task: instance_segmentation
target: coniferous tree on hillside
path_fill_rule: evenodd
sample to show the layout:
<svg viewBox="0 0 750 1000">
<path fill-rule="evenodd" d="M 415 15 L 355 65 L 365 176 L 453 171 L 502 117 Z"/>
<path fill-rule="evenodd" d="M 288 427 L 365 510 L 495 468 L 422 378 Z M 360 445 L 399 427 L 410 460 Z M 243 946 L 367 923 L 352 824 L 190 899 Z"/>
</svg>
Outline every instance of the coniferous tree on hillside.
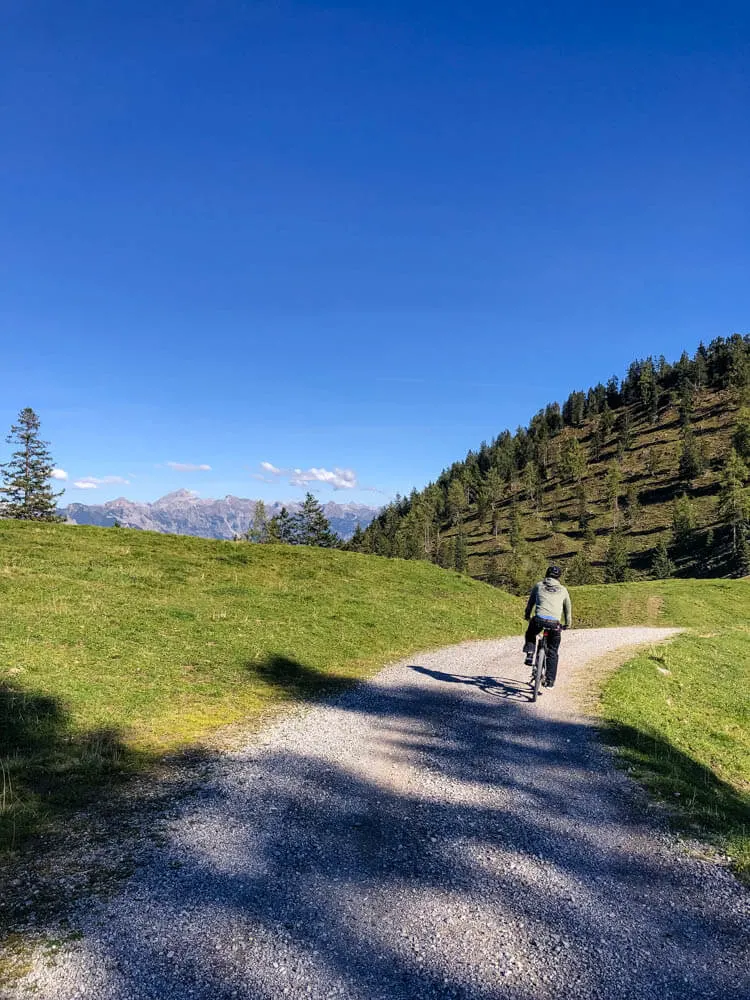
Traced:
<svg viewBox="0 0 750 1000">
<path fill-rule="evenodd" d="M 628 489 L 626 496 L 626 503 L 624 519 L 628 529 L 631 531 L 638 528 L 642 512 L 642 508 L 636 487 L 631 485 Z"/>
<path fill-rule="evenodd" d="M 18 446 L 8 461 L 2 465 L 3 484 L 0 488 L 0 515 L 23 520 L 48 521 L 58 521 L 62 519 L 56 512 L 56 501 L 63 491 L 55 492 L 51 484 L 53 468 L 53 461 L 46 442 L 39 438 L 40 421 L 33 409 L 27 407 L 20 411 L 17 424 L 12 425 L 7 441 Z"/>
<path fill-rule="evenodd" d="M 630 577 L 628 548 L 621 532 L 614 530 L 611 535 L 605 558 L 604 574 L 606 583 L 617 583 L 627 581 Z"/>
<path fill-rule="evenodd" d="M 652 576 L 657 579 L 667 579 L 673 576 L 675 571 L 675 564 L 670 558 L 668 545 L 666 537 L 662 537 L 659 542 L 654 552 L 651 568 Z"/>
<path fill-rule="evenodd" d="M 363 551 L 364 534 L 363 530 L 359 522 L 356 522 L 355 528 L 347 547 L 351 550 L 357 552 Z"/>
<path fill-rule="evenodd" d="M 262 500 L 256 501 L 251 525 L 246 533 L 247 540 L 256 543 L 264 543 L 269 540 L 268 519 L 265 505 Z"/>
<path fill-rule="evenodd" d="M 718 514 L 722 521 L 730 527 L 732 552 L 740 572 L 748 572 L 748 536 L 750 532 L 750 490 L 746 485 L 750 474 L 746 465 L 733 448 L 726 461 L 722 476 L 718 501 Z"/>
<path fill-rule="evenodd" d="M 331 531 L 330 524 L 324 513 L 322 506 L 313 494 L 308 492 L 305 497 L 301 509 L 292 517 L 294 540 L 296 544 L 330 548 L 339 547 L 340 539 Z"/>
<path fill-rule="evenodd" d="M 611 506 L 613 530 L 617 530 L 619 523 L 619 507 L 620 495 L 622 484 L 622 473 L 620 467 L 617 463 L 612 463 L 608 470 L 606 484 L 606 494 L 607 500 Z"/>
<path fill-rule="evenodd" d="M 597 572 L 591 564 L 585 552 L 582 550 L 575 554 L 567 564 L 565 570 L 565 583 L 571 586 L 577 586 L 597 583 L 600 582 Z"/>
<path fill-rule="evenodd" d="M 282 507 L 280 512 L 272 517 L 268 523 L 268 541 L 273 542 L 287 544 L 293 544 L 296 542 L 294 522 L 286 507 Z"/>
<path fill-rule="evenodd" d="M 465 489 L 459 480 L 455 479 L 450 482 L 447 495 L 447 507 L 452 524 L 456 525 L 462 522 L 464 512 L 467 506 Z"/>
<path fill-rule="evenodd" d="M 735 450 L 740 457 L 745 461 L 750 459 L 750 407 L 743 407 L 738 414 L 732 436 L 732 443 Z"/>
<path fill-rule="evenodd" d="M 705 460 L 699 443 L 690 424 L 683 427 L 678 468 L 680 477 L 686 484 L 690 484 L 693 480 L 701 476 L 705 467 Z"/>
<path fill-rule="evenodd" d="M 675 544 L 681 552 L 686 550 L 692 542 L 696 523 L 696 519 L 694 505 L 686 495 L 682 494 L 673 501 L 672 510 L 672 533 Z"/>
</svg>

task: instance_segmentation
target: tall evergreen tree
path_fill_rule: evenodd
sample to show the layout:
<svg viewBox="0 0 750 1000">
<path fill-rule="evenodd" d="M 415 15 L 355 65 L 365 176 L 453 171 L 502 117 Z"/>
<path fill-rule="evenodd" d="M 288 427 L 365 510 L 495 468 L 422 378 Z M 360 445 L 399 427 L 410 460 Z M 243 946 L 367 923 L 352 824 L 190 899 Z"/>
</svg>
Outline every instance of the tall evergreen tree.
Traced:
<svg viewBox="0 0 750 1000">
<path fill-rule="evenodd" d="M 693 504 L 687 496 L 683 494 L 673 500 L 672 511 L 672 532 L 675 543 L 680 549 L 687 549 L 692 539 L 696 524 L 696 518 Z"/>
<path fill-rule="evenodd" d="M 312 493 L 308 492 L 300 510 L 293 516 L 295 542 L 298 544 L 331 548 L 336 547 L 340 544 L 340 540 L 332 531 L 321 504 Z"/>
<path fill-rule="evenodd" d="M 364 539 L 364 532 L 359 522 L 356 522 L 355 528 L 347 547 L 352 551 L 359 552 L 363 551 Z"/>
<path fill-rule="evenodd" d="M 639 525 L 642 513 L 642 509 L 639 497 L 638 492 L 635 486 L 630 486 L 626 495 L 625 522 L 629 530 L 635 530 Z"/>
<path fill-rule="evenodd" d="M 718 514 L 722 521 L 730 527 L 731 532 L 733 556 L 738 563 L 740 571 L 746 570 L 748 555 L 748 534 L 750 530 L 750 491 L 746 485 L 749 473 L 746 465 L 733 449 L 726 461 L 722 476 L 718 501 Z"/>
<path fill-rule="evenodd" d="M 295 527 L 293 519 L 286 507 L 282 506 L 280 512 L 272 517 L 268 523 L 268 541 L 273 542 L 287 544 L 295 544 L 296 540 Z"/>
<path fill-rule="evenodd" d="M 604 577 L 606 583 L 626 582 L 630 577 L 628 549 L 623 535 L 618 531 L 612 531 L 605 557 Z"/>
<path fill-rule="evenodd" d="M 683 428 L 679 464 L 679 476 L 687 485 L 701 475 L 705 467 L 705 462 L 702 450 L 691 426 L 687 425 Z"/>
<path fill-rule="evenodd" d="M 467 506 L 466 494 L 463 484 L 457 479 L 453 479 L 449 484 L 446 503 L 448 511 L 452 524 L 456 525 L 461 523 Z"/>
<path fill-rule="evenodd" d="M 3 484 L 0 488 L 0 512 L 3 516 L 25 520 L 44 521 L 62 520 L 56 511 L 56 501 L 63 491 L 55 492 L 51 484 L 53 468 L 53 461 L 46 442 L 39 438 L 40 420 L 32 408 L 25 408 L 18 414 L 18 423 L 13 425 L 6 441 L 17 446 L 9 461 L 2 465 Z"/>
<path fill-rule="evenodd" d="M 750 408 L 744 406 L 739 412 L 737 416 L 734 430 L 732 436 L 732 443 L 737 454 L 745 461 L 750 460 Z"/>
<path fill-rule="evenodd" d="M 654 552 L 651 568 L 652 576 L 656 579 L 666 579 L 672 577 L 675 571 L 675 565 L 670 557 L 669 552 L 668 544 L 666 536 L 662 536 Z"/>
<path fill-rule="evenodd" d="M 258 500 L 255 504 L 252 522 L 246 534 L 246 540 L 257 543 L 264 543 L 269 540 L 268 521 L 265 504 L 262 500 Z"/>
<path fill-rule="evenodd" d="M 513 549 L 517 548 L 521 543 L 523 538 L 523 528 L 521 516 L 518 508 L 514 506 L 511 512 L 508 532 L 510 545 Z"/>
<path fill-rule="evenodd" d="M 591 564 L 585 552 L 582 550 L 577 552 L 567 564 L 565 571 L 565 583 L 571 586 L 576 586 L 596 583 L 600 581 L 597 575 L 597 572 Z"/>
</svg>

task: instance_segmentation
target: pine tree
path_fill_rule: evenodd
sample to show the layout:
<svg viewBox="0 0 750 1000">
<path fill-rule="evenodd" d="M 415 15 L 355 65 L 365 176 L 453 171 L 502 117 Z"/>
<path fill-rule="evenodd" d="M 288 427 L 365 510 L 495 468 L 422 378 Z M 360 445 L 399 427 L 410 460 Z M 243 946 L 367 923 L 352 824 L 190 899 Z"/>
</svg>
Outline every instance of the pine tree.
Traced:
<svg viewBox="0 0 750 1000">
<path fill-rule="evenodd" d="M 352 551 L 359 552 L 363 551 L 364 533 L 359 522 L 357 522 L 352 536 L 348 543 L 348 548 Z"/>
<path fill-rule="evenodd" d="M 511 512 L 508 532 L 510 545 L 514 549 L 518 547 L 522 540 L 522 520 L 518 509 L 514 506 Z"/>
<path fill-rule="evenodd" d="M 586 457 L 584 451 L 577 438 L 573 436 L 565 440 L 561 449 L 559 468 L 562 477 L 579 483 L 586 471 Z"/>
<path fill-rule="evenodd" d="M 268 541 L 285 544 L 296 544 L 295 527 L 293 519 L 286 507 L 282 507 L 279 513 L 273 516 L 268 523 Z"/>
<path fill-rule="evenodd" d="M 721 520 L 730 527 L 732 538 L 732 551 L 736 561 L 744 565 L 747 561 L 748 533 L 750 529 L 750 491 L 745 484 L 748 478 L 748 468 L 733 448 L 727 459 L 722 476 L 718 501 L 718 513 Z"/>
<path fill-rule="evenodd" d="M 585 552 L 581 550 L 577 552 L 567 564 L 565 572 L 565 581 L 567 585 L 574 586 L 598 583 L 599 581 L 596 570 L 591 564 Z"/>
<path fill-rule="evenodd" d="M 705 465 L 702 451 L 691 426 L 683 427 L 681 448 L 679 462 L 679 474 L 681 479 L 688 484 L 703 473 Z"/>
<path fill-rule="evenodd" d="M 461 523 L 467 506 L 465 490 L 461 482 L 457 479 L 453 479 L 450 483 L 448 490 L 446 501 L 449 516 L 453 525 Z"/>
<path fill-rule="evenodd" d="M 269 540 L 268 521 L 265 505 L 262 500 L 258 500 L 255 504 L 252 523 L 245 536 L 248 541 L 259 543 L 265 543 Z"/>
<path fill-rule="evenodd" d="M 312 493 L 308 492 L 300 510 L 293 516 L 294 528 L 294 539 L 296 544 L 330 548 L 337 547 L 340 543 L 340 539 L 331 531 L 330 524 L 324 513 L 322 506 Z"/>
<path fill-rule="evenodd" d="M 487 558 L 485 566 L 485 578 L 487 583 L 493 586 L 497 587 L 501 586 L 503 579 L 502 569 L 500 560 L 498 554 L 493 554 Z"/>
<path fill-rule="evenodd" d="M 463 531 L 460 531 L 456 537 L 454 555 L 454 565 L 457 572 L 465 573 L 468 566 L 468 557 L 466 541 Z"/>
<path fill-rule="evenodd" d="M 619 531 L 614 531 L 611 536 L 605 557 L 604 577 L 606 583 L 626 582 L 630 577 L 628 549 L 623 536 Z"/>
<path fill-rule="evenodd" d="M 629 531 L 637 528 L 640 522 L 642 511 L 637 489 L 632 485 L 628 490 L 626 497 L 625 521 Z"/>
<path fill-rule="evenodd" d="M 669 549 L 666 537 L 662 536 L 654 552 L 651 568 L 652 576 L 656 579 L 667 579 L 673 576 L 675 571 L 675 565 L 669 554 Z"/>
<path fill-rule="evenodd" d="M 750 460 L 750 408 L 744 406 L 739 412 L 736 421 L 732 437 L 732 443 L 738 455 L 745 461 Z"/>
<path fill-rule="evenodd" d="M 7 463 L 2 465 L 3 485 L 0 489 L 0 494 L 6 498 L 0 502 L 0 512 L 3 516 L 25 520 L 44 521 L 58 521 L 62 519 L 56 512 L 56 499 L 63 494 L 53 490 L 51 484 L 53 462 L 46 442 L 42 441 L 39 436 L 40 420 L 30 407 L 20 411 L 17 424 L 12 425 L 7 441 L 18 446 Z"/>
<path fill-rule="evenodd" d="M 693 505 L 688 497 L 683 494 L 673 501 L 672 510 L 672 532 L 676 545 L 681 549 L 686 549 L 691 541 L 696 524 L 696 519 Z"/>
<path fill-rule="evenodd" d="M 455 538 L 452 536 L 442 540 L 439 546 L 438 555 L 438 563 L 443 569 L 455 569 L 455 546 L 456 548 Z"/>
</svg>

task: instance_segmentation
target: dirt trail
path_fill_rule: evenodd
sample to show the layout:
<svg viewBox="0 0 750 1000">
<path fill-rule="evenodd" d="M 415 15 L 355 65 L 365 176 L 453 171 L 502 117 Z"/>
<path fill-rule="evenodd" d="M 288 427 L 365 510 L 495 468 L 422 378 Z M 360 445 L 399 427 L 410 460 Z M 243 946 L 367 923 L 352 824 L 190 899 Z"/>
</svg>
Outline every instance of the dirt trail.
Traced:
<svg viewBox="0 0 750 1000">
<path fill-rule="evenodd" d="M 590 725 L 578 715 L 567 689 L 592 660 L 621 647 L 663 640 L 671 629 L 619 628 L 565 634 L 560 684 L 532 706 L 518 638 L 454 646 L 389 668 L 333 703 L 301 711 L 266 731 L 253 745 L 212 763 L 201 792 L 186 799 L 165 825 L 165 841 L 113 899 L 91 903 L 75 917 L 84 937 L 59 951 L 54 966 L 40 956 L 16 998 L 32 987 L 40 1000 L 220 1000 L 425 998 L 627 998 L 631 1000 L 746 1000 L 750 993 L 750 912 L 747 893 L 719 864 L 689 852 L 663 826 L 641 792 L 613 767 Z"/>
</svg>

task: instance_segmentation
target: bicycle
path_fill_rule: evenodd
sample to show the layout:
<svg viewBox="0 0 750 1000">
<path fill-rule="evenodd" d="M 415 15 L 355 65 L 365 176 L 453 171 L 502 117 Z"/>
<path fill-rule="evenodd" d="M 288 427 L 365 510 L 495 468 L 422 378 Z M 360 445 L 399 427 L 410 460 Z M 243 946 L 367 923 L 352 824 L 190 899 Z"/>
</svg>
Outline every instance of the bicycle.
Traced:
<svg viewBox="0 0 750 1000">
<path fill-rule="evenodd" d="M 544 628 L 537 638 L 536 654 L 534 660 L 531 683 L 532 691 L 532 702 L 535 702 L 540 694 L 541 688 L 546 678 L 547 644 L 548 634 L 552 631 L 561 631 L 561 625 L 551 625 Z"/>
</svg>

